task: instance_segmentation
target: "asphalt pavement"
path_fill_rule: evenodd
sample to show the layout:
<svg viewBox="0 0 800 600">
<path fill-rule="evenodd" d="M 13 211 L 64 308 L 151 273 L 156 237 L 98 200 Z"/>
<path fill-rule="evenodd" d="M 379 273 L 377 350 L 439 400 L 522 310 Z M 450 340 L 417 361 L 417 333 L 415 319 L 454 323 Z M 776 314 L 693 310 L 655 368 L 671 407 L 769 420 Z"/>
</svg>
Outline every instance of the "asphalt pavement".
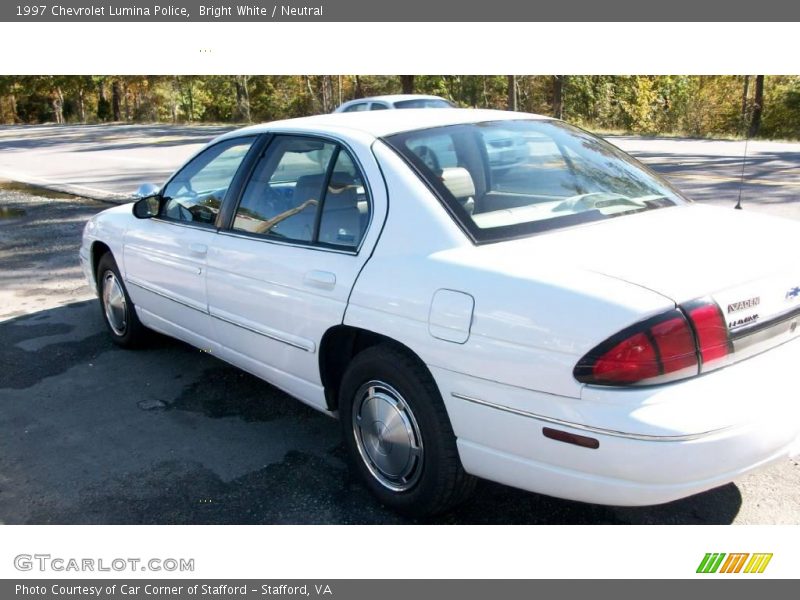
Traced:
<svg viewBox="0 0 800 600">
<path fill-rule="evenodd" d="M 100 126 L 0 128 L 0 176 L 93 196 L 101 201 L 12 184 L 0 184 L 0 493 L 0 523 L 408 523 L 373 500 L 345 464 L 336 421 L 306 407 L 267 384 L 185 344 L 154 335 L 148 347 L 135 351 L 120 350 L 107 339 L 95 297 L 83 278 L 76 260 L 81 231 L 86 218 L 127 196 L 141 181 L 160 181 L 207 140 L 225 129 L 212 127 Z M 638 508 L 609 507 L 565 501 L 481 481 L 471 503 L 430 521 L 435 523 L 624 524 L 800 524 L 800 463 L 788 459 L 723 487 L 666 505 Z M 626 137 L 611 140 L 638 155 L 695 199 L 732 207 L 738 198 L 742 142 L 646 139 Z M 800 219 L 800 144 L 750 143 L 743 199 L 745 210 L 758 210 Z"/>
<path fill-rule="evenodd" d="M 0 179 L 29 183 L 93 198 L 116 201 L 128 199 L 142 182 L 163 183 L 172 171 L 212 138 L 233 128 L 228 126 L 100 125 L 78 126 L 0 126 Z"/>
<path fill-rule="evenodd" d="M 72 126 L 0 126 L 0 178 L 38 185 L 87 197 L 119 202 L 128 200 L 141 183 L 163 183 L 170 174 L 208 141 L 233 128 L 228 126 L 109 125 Z M 800 193 L 800 144 L 757 140 L 748 142 L 744 171 L 745 141 L 610 136 L 607 140 L 629 152 L 666 177 L 695 200 L 717 205 L 734 206 L 741 190 L 743 205 L 790 218 L 798 218 L 797 200 Z"/>
</svg>

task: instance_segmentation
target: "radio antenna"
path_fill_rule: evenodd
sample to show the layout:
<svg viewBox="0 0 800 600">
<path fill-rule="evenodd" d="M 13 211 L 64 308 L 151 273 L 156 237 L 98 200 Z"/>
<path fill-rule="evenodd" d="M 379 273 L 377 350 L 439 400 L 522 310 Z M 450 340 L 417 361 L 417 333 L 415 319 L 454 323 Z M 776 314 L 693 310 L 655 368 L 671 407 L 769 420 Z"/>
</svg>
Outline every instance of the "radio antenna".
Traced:
<svg viewBox="0 0 800 600">
<path fill-rule="evenodd" d="M 742 206 L 741 202 L 744 183 L 745 170 L 747 157 L 748 147 L 750 136 L 750 131 L 747 120 L 747 112 L 743 106 L 742 117 L 742 123 L 745 135 L 745 140 L 744 151 L 742 159 L 742 163 L 740 179 L 740 184 L 737 202 L 734 208 L 738 210 L 742 210 Z M 746 103 L 746 95 L 744 101 Z"/>
<path fill-rule="evenodd" d="M 744 181 L 746 163 L 749 139 L 749 131 L 745 140 L 744 155 L 743 153 L 740 181 L 740 185 L 738 193 L 738 197 L 737 202 L 734 208 L 738 210 L 743 209 L 741 204 Z"/>
</svg>

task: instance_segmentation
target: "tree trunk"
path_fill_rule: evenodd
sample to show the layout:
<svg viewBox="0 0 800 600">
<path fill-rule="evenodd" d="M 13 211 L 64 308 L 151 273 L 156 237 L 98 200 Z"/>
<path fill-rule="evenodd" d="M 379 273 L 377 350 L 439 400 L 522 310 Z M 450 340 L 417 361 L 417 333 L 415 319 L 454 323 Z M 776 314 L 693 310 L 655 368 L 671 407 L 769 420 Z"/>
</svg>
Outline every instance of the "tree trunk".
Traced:
<svg viewBox="0 0 800 600">
<path fill-rule="evenodd" d="M 314 108 L 314 112 L 320 112 L 320 108 L 318 108 L 320 105 L 318 97 L 313 88 L 311 80 L 311 76 L 303 76 L 306 82 L 307 90 L 310 97 L 312 101 Z"/>
<path fill-rule="evenodd" d="M 172 114 L 172 119 L 173 123 L 177 123 L 179 116 L 179 108 L 181 101 L 181 87 L 179 77 L 175 77 L 172 83 L 172 91 L 173 89 L 172 98 L 171 108 Z"/>
<path fill-rule="evenodd" d="M 744 84 L 743 89 L 741 111 L 741 115 L 742 123 L 746 123 L 747 113 L 747 104 L 749 88 L 749 75 L 744 75 Z"/>
<path fill-rule="evenodd" d="M 407 94 L 414 94 L 414 83 L 415 75 L 400 75 L 401 86 L 402 88 L 402 93 Z"/>
<path fill-rule="evenodd" d="M 114 121 L 121 121 L 121 86 L 119 80 L 115 79 L 112 84 L 112 113 Z"/>
<path fill-rule="evenodd" d="M 507 75 L 507 91 L 508 99 L 507 106 L 508 110 L 512 111 L 516 111 L 518 109 L 517 100 L 517 84 L 515 75 Z"/>
<path fill-rule="evenodd" d="M 322 102 L 322 107 L 323 113 L 330 113 L 333 109 L 333 92 L 332 77 L 329 75 L 323 75 L 320 82 Z"/>
<path fill-rule="evenodd" d="M 127 122 L 131 120 L 131 110 L 129 94 L 129 87 L 127 82 L 126 82 L 123 89 L 124 106 L 124 110 L 125 120 Z"/>
<path fill-rule="evenodd" d="M 189 76 L 188 81 L 188 122 L 192 123 L 194 116 L 193 91 L 193 78 Z"/>
<path fill-rule="evenodd" d="M 52 106 L 55 120 L 57 124 L 64 124 L 63 104 L 64 104 L 63 94 L 60 88 L 57 87 L 53 92 L 52 99 Z"/>
<path fill-rule="evenodd" d="M 18 111 L 18 107 L 16 95 L 13 92 L 9 97 L 12 120 L 12 123 L 16 124 L 20 122 Z"/>
<path fill-rule="evenodd" d="M 764 75 L 757 75 L 755 83 L 755 93 L 752 116 L 749 133 L 750 137 L 755 137 L 759 134 L 763 109 L 764 98 L 763 94 L 764 90 Z"/>
<path fill-rule="evenodd" d="M 85 99 L 85 92 L 83 88 L 78 89 L 78 109 L 79 119 L 82 124 L 86 124 Z"/>
<path fill-rule="evenodd" d="M 561 75 L 553 76 L 553 116 L 558 119 L 563 119 L 563 87 L 566 76 Z"/>
<path fill-rule="evenodd" d="M 360 76 L 356 74 L 355 79 L 354 99 L 359 99 L 364 97 L 364 94 L 361 82 Z"/>
<path fill-rule="evenodd" d="M 235 76 L 234 80 L 236 95 L 237 117 L 240 121 L 250 122 L 251 120 L 250 104 L 248 84 L 248 76 L 241 75 L 239 76 Z"/>
<path fill-rule="evenodd" d="M 105 79 L 101 79 L 98 83 L 98 92 L 97 117 L 99 121 L 108 121 L 110 114 L 110 104 L 107 95 L 107 91 Z"/>
</svg>

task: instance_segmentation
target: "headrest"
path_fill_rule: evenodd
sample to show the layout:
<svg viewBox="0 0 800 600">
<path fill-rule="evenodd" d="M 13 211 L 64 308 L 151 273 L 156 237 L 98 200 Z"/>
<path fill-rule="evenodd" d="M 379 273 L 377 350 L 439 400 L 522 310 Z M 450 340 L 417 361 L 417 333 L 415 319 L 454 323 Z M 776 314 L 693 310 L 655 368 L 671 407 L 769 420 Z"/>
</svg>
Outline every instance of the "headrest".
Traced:
<svg viewBox="0 0 800 600">
<path fill-rule="evenodd" d="M 455 198 L 467 198 L 475 195 L 476 191 L 474 182 L 470 173 L 466 168 L 460 167 L 444 168 L 440 176 L 443 184 Z"/>
</svg>

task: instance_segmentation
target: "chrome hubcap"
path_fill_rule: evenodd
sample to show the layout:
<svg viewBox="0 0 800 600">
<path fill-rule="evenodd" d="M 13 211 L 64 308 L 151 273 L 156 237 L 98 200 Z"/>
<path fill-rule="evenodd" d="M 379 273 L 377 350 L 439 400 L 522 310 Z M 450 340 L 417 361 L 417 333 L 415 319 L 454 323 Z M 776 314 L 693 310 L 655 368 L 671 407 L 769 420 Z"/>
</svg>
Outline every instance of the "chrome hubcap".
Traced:
<svg viewBox="0 0 800 600">
<path fill-rule="evenodd" d="M 415 418 L 410 408 L 401 395 L 393 388 L 387 384 L 379 381 L 370 381 L 359 388 L 355 398 L 352 426 L 358 450 L 363 461 L 373 476 L 385 487 L 393 491 L 404 491 L 413 487 L 422 473 L 423 449 L 422 438 Z"/>
<path fill-rule="evenodd" d="M 127 311 L 127 304 L 124 292 L 120 283 L 112 271 L 106 271 L 102 280 L 102 301 L 107 322 L 115 334 L 122 337 L 126 332 L 128 316 Z"/>
</svg>

